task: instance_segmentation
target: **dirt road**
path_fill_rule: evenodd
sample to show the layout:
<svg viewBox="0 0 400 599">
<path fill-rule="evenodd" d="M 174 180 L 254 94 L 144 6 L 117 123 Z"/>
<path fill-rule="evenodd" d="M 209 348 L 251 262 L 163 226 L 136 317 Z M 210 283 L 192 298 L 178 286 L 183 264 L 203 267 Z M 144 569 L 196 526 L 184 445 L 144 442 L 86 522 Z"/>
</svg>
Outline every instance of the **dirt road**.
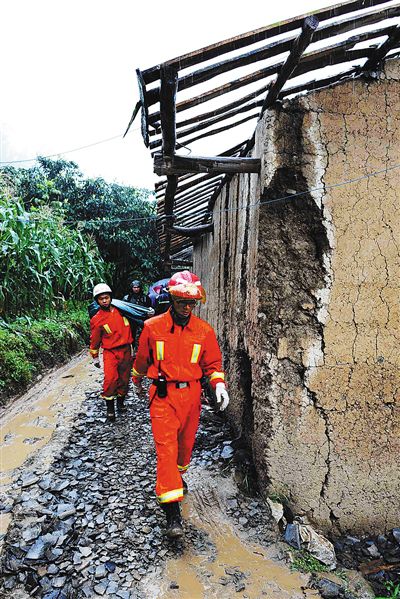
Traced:
<svg viewBox="0 0 400 599">
<path fill-rule="evenodd" d="M 223 419 L 204 408 L 192 464 L 187 479 L 190 491 L 184 502 L 185 536 L 182 542 L 170 542 L 164 537 L 164 517 L 156 503 L 154 492 L 155 460 L 146 400 L 130 394 L 128 398 L 128 415 L 118 418 L 114 425 L 105 422 L 103 405 L 97 398 L 101 376 L 85 356 L 78 356 L 67 365 L 43 378 L 36 386 L 6 409 L 0 417 L 3 446 L 1 465 L 1 522 L 3 536 L 1 597 L 19 598 L 34 596 L 49 599 L 96 597 L 159 599 L 241 598 L 296 599 L 319 597 L 318 593 L 307 588 L 307 577 L 289 569 L 285 561 L 286 546 L 276 542 L 278 535 L 267 506 L 260 498 L 243 496 L 235 483 L 230 459 L 220 457 L 226 447 L 230 447 L 229 430 Z"/>
</svg>

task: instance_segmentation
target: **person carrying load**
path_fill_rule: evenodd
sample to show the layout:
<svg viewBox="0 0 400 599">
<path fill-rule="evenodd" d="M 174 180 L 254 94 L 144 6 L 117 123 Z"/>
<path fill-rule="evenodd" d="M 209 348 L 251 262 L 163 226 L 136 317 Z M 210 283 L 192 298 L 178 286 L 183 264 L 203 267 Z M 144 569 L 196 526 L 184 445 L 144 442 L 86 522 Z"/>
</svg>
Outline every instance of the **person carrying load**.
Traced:
<svg viewBox="0 0 400 599">
<path fill-rule="evenodd" d="M 90 353 L 96 367 L 100 368 L 99 353 L 99 348 L 103 348 L 104 375 L 102 397 L 106 402 L 107 420 L 111 422 L 115 421 L 115 409 L 114 400 L 117 399 L 117 410 L 121 413 L 127 412 L 124 400 L 128 390 L 132 360 L 132 345 L 133 339 L 129 320 L 116 307 L 111 304 L 112 298 L 112 290 L 107 284 L 101 283 L 93 288 L 93 298 L 100 308 L 90 319 Z"/>
<path fill-rule="evenodd" d="M 203 375 L 207 376 L 216 393 L 217 404 L 220 410 L 225 410 L 230 400 L 225 386 L 221 352 L 213 329 L 209 324 L 191 313 L 198 301 L 205 302 L 205 292 L 198 277 L 187 270 L 174 274 L 167 285 L 172 307 L 168 311 L 145 322 L 132 372 L 132 378 L 136 392 L 142 393 L 141 379 L 145 376 L 153 380 L 149 392 L 150 414 L 157 458 L 156 496 L 166 515 L 168 538 L 177 538 L 183 535 L 182 523 L 179 505 L 187 488 L 182 476 L 188 469 L 199 421 L 201 406 L 201 379 Z"/>
</svg>

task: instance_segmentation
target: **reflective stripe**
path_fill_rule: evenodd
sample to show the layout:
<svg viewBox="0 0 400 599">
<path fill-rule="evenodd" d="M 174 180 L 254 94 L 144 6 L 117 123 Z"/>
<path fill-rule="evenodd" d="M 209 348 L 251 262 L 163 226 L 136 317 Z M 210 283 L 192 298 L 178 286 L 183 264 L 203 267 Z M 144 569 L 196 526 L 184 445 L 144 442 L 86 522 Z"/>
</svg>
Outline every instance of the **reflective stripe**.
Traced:
<svg viewBox="0 0 400 599">
<path fill-rule="evenodd" d="M 115 398 L 115 396 L 106 396 L 102 394 L 103 395 L 99 396 L 105 400 L 114 400 Z"/>
<path fill-rule="evenodd" d="M 181 472 L 186 472 L 188 470 L 189 466 L 189 464 L 185 465 L 187 466 L 182 466 L 178 465 L 178 471 Z"/>
<path fill-rule="evenodd" d="M 225 376 L 223 372 L 214 372 L 209 376 L 209 380 L 211 381 L 217 378 L 220 378 L 221 380 L 225 380 Z"/>
<path fill-rule="evenodd" d="M 97 356 L 97 355 L 99 352 L 99 350 L 97 349 L 91 349 L 89 350 L 90 352 L 93 356 Z"/>
<path fill-rule="evenodd" d="M 192 363 L 194 364 L 198 362 L 199 356 L 201 349 L 201 345 L 199 344 L 194 344 L 193 347 L 190 363 Z"/>
<path fill-rule="evenodd" d="M 145 376 L 145 373 L 141 373 L 137 371 L 133 366 L 131 372 L 132 376 L 140 377 Z"/>
<path fill-rule="evenodd" d="M 103 325 L 103 327 L 108 334 L 111 334 L 112 332 L 108 324 L 104 324 L 106 325 Z"/>
<path fill-rule="evenodd" d="M 165 493 L 159 496 L 158 495 L 158 499 L 159 503 L 166 503 L 179 499 L 183 498 L 183 488 L 179 488 L 181 489 L 176 489 Z"/>
<path fill-rule="evenodd" d="M 156 341 L 156 359 L 159 360 L 159 361 L 164 359 L 164 341 Z"/>
<path fill-rule="evenodd" d="M 125 317 L 123 317 L 123 319 L 125 326 L 128 326 L 129 324 L 129 322 L 127 318 Z"/>
</svg>

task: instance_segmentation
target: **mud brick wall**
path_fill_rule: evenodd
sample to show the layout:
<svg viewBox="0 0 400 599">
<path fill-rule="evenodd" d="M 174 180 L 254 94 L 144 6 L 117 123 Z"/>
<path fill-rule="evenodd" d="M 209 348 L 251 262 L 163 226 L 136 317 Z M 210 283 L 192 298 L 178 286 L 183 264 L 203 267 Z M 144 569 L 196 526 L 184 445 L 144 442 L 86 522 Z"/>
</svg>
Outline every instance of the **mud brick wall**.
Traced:
<svg viewBox="0 0 400 599">
<path fill-rule="evenodd" d="M 194 248 L 194 269 L 201 277 L 208 292 L 208 301 L 200 313 L 216 327 L 223 349 L 232 403 L 228 415 L 236 431 L 251 447 L 262 493 L 284 495 L 295 512 L 306 517 L 325 532 L 377 532 L 399 525 L 400 501 L 400 374 L 399 282 L 400 278 L 400 169 L 382 171 L 400 163 L 400 61 L 388 60 L 378 80 L 347 82 L 285 102 L 279 109 L 267 111 L 257 127 L 253 156 L 262 159 L 262 175 L 236 175 L 220 195 L 214 210 L 215 232 L 202 238 Z"/>
</svg>

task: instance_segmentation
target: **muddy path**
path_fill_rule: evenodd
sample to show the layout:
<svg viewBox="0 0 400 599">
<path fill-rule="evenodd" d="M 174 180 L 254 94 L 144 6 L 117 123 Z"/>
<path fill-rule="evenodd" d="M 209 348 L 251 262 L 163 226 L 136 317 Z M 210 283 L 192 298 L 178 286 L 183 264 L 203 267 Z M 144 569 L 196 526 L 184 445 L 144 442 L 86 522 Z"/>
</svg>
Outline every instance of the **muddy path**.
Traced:
<svg viewBox="0 0 400 599">
<path fill-rule="evenodd" d="M 2 530 L 1 566 L 2 576 L 0 596 L 5 598 L 42 597 L 49 599 L 100 597 L 159 599 L 243 598 L 300 599 L 320 596 L 316 591 L 308 589 L 308 577 L 290 570 L 286 562 L 286 546 L 278 542 L 279 535 L 266 504 L 259 497 L 249 497 L 240 492 L 235 481 L 232 460 L 221 457 L 229 443 L 229 430 L 223 419 L 204 408 L 191 467 L 187 477 L 190 492 L 184 501 L 185 538 L 177 543 L 165 539 L 164 516 L 156 502 L 154 494 L 155 460 L 146 400 L 131 393 L 128 397 L 128 413 L 111 425 L 105 421 L 103 404 L 96 399 L 102 376 L 84 356 L 78 356 L 67 365 L 43 378 L 35 387 L 5 410 L 0 417 L 2 444 L 0 491 Z"/>
</svg>

